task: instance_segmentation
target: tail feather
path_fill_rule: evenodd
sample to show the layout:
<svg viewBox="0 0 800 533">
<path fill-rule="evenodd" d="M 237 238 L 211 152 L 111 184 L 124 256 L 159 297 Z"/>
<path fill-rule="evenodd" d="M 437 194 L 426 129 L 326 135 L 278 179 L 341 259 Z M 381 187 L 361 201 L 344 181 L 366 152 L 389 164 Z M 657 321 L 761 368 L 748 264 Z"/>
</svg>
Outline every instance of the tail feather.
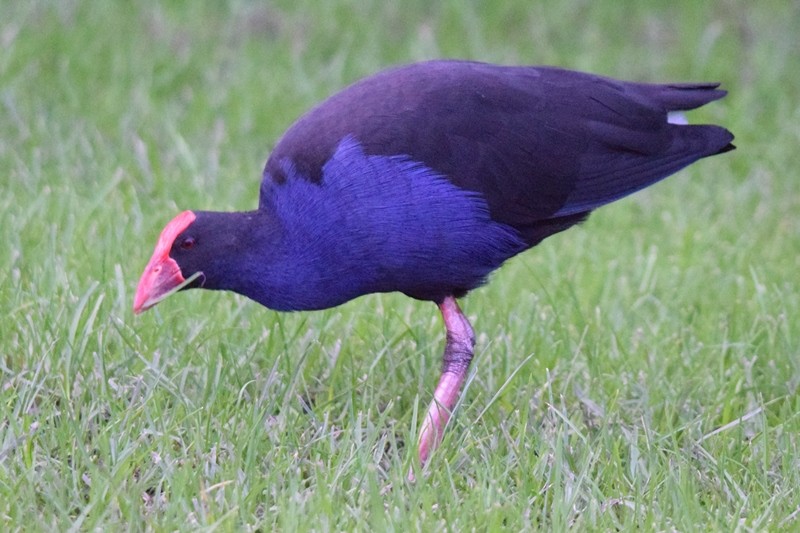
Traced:
<svg viewBox="0 0 800 533">
<path fill-rule="evenodd" d="M 659 154 L 648 154 L 640 150 L 642 144 L 635 143 L 635 134 L 630 135 L 627 146 L 617 145 L 614 152 L 603 150 L 587 153 L 584 157 L 581 176 L 565 203 L 553 216 L 559 217 L 587 212 L 636 192 L 661 180 L 702 158 L 730 151 L 736 148 L 731 142 L 734 137 L 726 128 L 713 125 L 672 125 L 673 139 L 668 148 Z"/>
<path fill-rule="evenodd" d="M 718 88 L 720 83 L 685 83 L 681 84 L 636 84 L 642 95 L 651 102 L 656 103 L 666 111 L 681 111 L 694 109 L 726 96 L 727 91 Z"/>
</svg>

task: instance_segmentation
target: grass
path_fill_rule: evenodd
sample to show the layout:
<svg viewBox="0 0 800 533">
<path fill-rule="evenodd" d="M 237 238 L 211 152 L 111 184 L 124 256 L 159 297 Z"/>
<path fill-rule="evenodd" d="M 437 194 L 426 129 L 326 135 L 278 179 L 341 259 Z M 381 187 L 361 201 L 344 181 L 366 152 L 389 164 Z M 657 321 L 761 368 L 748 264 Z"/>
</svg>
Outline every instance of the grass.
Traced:
<svg viewBox="0 0 800 533">
<path fill-rule="evenodd" d="M 800 59 L 796 37 L 800 10 L 784 2 L 589 3 L 471 2 L 246 2 L 0 2 L 0 303 L 0 527 L 4 530 L 456 530 L 796 530 L 800 525 L 800 286 L 800 182 L 795 171 L 800 128 Z M 161 228 L 180 208 L 249 209 L 256 205 L 259 172 L 272 144 L 297 115 L 344 84 L 391 64 L 444 56 L 512 63 L 548 63 L 641 80 L 720 80 L 730 96 L 692 115 L 693 120 L 722 123 L 737 134 L 737 152 L 700 163 L 661 184 L 598 212 L 588 222 L 513 260 L 463 303 L 478 332 L 477 356 L 465 395 L 427 478 L 407 484 L 418 423 L 437 377 L 444 334 L 434 307 L 396 295 L 369 296 L 325 312 L 279 315 L 230 294 L 188 293 L 173 297 L 139 318 L 131 314 L 132 291 Z"/>
</svg>

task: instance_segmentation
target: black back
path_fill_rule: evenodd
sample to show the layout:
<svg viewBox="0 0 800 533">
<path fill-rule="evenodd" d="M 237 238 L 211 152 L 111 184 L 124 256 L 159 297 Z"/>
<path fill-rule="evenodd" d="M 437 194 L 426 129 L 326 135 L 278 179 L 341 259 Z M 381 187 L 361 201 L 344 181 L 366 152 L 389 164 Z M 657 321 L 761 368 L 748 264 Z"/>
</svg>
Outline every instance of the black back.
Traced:
<svg viewBox="0 0 800 533">
<path fill-rule="evenodd" d="M 530 245 L 585 218 L 591 210 L 654 183 L 702 157 L 730 150 L 733 135 L 719 126 L 687 126 L 668 123 L 667 112 L 695 108 L 727 94 L 711 83 L 658 85 L 634 83 L 550 67 L 511 67 L 461 61 L 432 61 L 391 69 L 365 79 L 334 95 L 299 119 L 279 141 L 265 167 L 263 191 L 290 178 L 284 173 L 288 162 L 303 178 L 316 182 L 323 180 L 322 168 L 343 138 L 352 135 L 368 155 L 404 155 L 435 170 L 460 188 L 478 192 L 486 199 L 492 219 L 515 227 Z"/>
</svg>

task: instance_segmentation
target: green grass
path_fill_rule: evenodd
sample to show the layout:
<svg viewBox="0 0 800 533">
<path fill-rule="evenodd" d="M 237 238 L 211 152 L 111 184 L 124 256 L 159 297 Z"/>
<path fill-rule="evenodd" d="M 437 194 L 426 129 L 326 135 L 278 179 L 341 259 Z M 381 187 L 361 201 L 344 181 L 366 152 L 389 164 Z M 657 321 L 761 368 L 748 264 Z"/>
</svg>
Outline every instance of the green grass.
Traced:
<svg viewBox="0 0 800 533">
<path fill-rule="evenodd" d="M 800 180 L 796 171 L 800 144 L 800 9 L 788 2 L 540 2 L 313 2 L 60 2 L 0 0 L 0 498 L 0 530 L 18 530 L 478 530 L 798 530 L 800 523 Z M 132 293 L 160 229 L 179 209 L 252 209 L 256 204 L 260 170 L 275 140 L 299 113 L 345 84 L 391 64 L 444 56 L 512 63 L 548 63 L 645 81 L 719 80 L 731 91 L 729 97 L 691 115 L 694 120 L 722 123 L 737 134 L 738 151 L 697 164 L 665 182 L 596 213 L 588 222 L 515 259 L 462 302 L 478 333 L 477 355 L 465 395 L 427 478 L 408 484 L 418 423 L 437 379 L 444 334 L 435 307 L 396 295 L 369 296 L 325 312 L 280 315 L 233 295 L 196 291 L 171 298 L 140 318 L 131 315 Z"/>
</svg>

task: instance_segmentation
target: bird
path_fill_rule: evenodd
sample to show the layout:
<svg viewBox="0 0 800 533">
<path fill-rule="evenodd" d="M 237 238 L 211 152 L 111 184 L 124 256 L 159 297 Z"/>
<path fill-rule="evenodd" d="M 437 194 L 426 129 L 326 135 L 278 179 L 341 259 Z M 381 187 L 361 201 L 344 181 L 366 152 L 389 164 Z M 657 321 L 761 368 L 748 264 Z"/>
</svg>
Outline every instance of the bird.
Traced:
<svg viewBox="0 0 800 533">
<path fill-rule="evenodd" d="M 475 344 L 474 330 L 456 300 L 485 283 L 488 276 L 510 258 L 583 221 L 593 210 L 654 184 L 702 158 L 734 150 L 733 134 L 720 125 L 687 124 L 682 113 L 726 96 L 719 83 L 638 83 L 551 66 L 520 66 L 440 59 L 393 67 L 356 82 L 318 104 L 292 124 L 275 145 L 263 169 L 257 209 L 242 212 L 182 211 L 164 227 L 138 283 L 133 309 L 137 315 L 176 291 L 197 288 L 232 291 L 276 311 L 311 311 L 334 307 L 366 294 L 394 292 L 437 304 L 447 331 L 440 376 L 418 434 L 416 454 L 423 468 L 439 445 L 470 368 Z"/>
</svg>

